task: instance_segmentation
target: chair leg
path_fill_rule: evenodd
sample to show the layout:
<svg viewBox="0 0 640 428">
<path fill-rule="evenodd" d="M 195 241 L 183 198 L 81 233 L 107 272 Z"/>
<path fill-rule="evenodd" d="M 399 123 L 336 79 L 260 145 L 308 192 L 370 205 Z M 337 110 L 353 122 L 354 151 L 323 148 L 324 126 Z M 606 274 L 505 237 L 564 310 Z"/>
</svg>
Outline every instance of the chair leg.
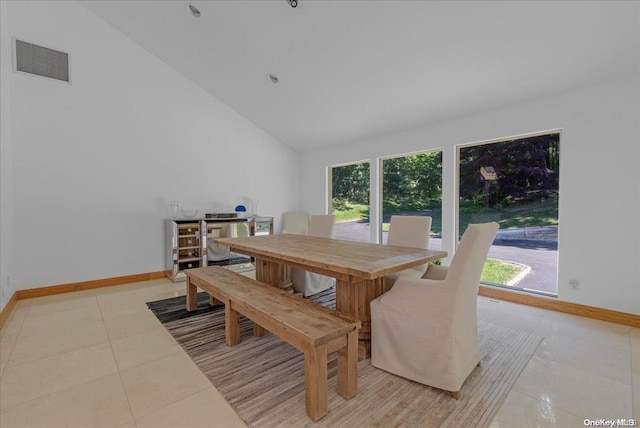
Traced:
<svg viewBox="0 0 640 428">
<path fill-rule="evenodd" d="M 460 396 L 460 391 L 452 391 L 451 394 L 454 399 L 459 400 Z"/>
</svg>

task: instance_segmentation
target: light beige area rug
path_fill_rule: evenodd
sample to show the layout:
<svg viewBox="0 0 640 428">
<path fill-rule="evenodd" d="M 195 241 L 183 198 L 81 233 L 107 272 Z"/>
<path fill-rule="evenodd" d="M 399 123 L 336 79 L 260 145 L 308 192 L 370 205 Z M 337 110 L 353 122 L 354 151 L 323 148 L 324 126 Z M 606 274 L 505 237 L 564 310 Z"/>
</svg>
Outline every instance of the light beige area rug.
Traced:
<svg viewBox="0 0 640 428">
<path fill-rule="evenodd" d="M 371 366 L 369 360 L 360 361 L 358 373 L 358 394 L 350 400 L 346 400 L 336 394 L 336 353 L 329 356 L 329 414 L 315 423 L 305 414 L 304 385 L 304 355 L 272 334 L 259 338 L 252 337 L 252 323 L 243 317 L 241 321 L 241 344 L 228 348 L 224 341 L 224 310 L 220 309 L 167 322 L 163 324 L 247 424 L 256 427 L 298 427 L 315 426 L 340 427 L 484 427 L 490 424 L 519 375 L 543 338 L 498 325 L 480 321 L 478 331 L 481 351 L 482 365 L 475 369 L 462 387 L 460 400 L 453 399 L 449 393 L 404 379 Z M 330 307 L 334 302 L 334 293 L 330 290 L 313 299 Z M 174 299 L 177 310 L 184 310 L 184 297 Z M 170 307 L 172 302 L 164 301 L 163 308 Z M 203 296 L 201 303 L 206 304 L 207 299 Z"/>
</svg>

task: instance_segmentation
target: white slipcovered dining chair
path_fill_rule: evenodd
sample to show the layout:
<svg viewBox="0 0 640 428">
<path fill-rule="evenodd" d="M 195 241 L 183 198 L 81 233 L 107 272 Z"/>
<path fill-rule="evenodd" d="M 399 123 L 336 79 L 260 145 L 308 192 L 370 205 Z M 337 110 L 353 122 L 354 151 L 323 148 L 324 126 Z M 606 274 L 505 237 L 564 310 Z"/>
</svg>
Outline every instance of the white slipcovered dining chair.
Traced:
<svg viewBox="0 0 640 428">
<path fill-rule="evenodd" d="M 295 292 L 301 293 L 306 297 L 319 293 L 332 287 L 334 283 L 334 278 L 323 275 L 294 268 L 291 268 L 291 276 Z M 312 236 L 326 238 L 333 238 L 335 223 L 335 215 L 312 215 L 309 220 L 307 235 Z"/>
<path fill-rule="evenodd" d="M 391 290 L 371 302 L 372 340 L 372 362 L 373 366 L 414 381 L 452 392 L 453 397 L 457 399 L 463 383 L 480 361 L 480 353 L 477 335 L 477 297 L 480 278 L 489 250 L 498 230 L 498 223 L 470 224 L 461 239 L 450 266 L 431 266 L 422 278 L 400 277 Z"/>
<path fill-rule="evenodd" d="M 432 217 L 428 216 L 395 216 L 391 216 L 386 245 L 389 245 L 428 249 Z M 428 263 L 393 273 L 384 277 L 384 291 L 388 291 L 399 277 L 406 276 L 417 278 L 422 277 L 429 267 Z"/>
<path fill-rule="evenodd" d="M 283 213 L 283 228 L 282 233 L 295 234 L 306 235 L 307 233 L 309 221 L 309 216 L 306 212 L 296 211 L 292 211 Z"/>
</svg>

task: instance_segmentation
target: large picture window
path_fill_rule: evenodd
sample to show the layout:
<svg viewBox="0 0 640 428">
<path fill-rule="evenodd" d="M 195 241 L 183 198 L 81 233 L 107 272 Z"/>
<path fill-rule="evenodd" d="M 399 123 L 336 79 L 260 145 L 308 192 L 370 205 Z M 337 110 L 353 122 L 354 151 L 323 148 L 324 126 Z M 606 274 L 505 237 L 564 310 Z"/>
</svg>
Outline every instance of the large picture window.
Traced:
<svg viewBox="0 0 640 428">
<path fill-rule="evenodd" d="M 381 242 L 386 243 L 387 234 L 391 215 L 416 215 L 432 217 L 431 232 L 428 248 L 440 250 L 442 246 L 441 240 L 442 220 L 442 151 L 431 151 L 422 153 L 389 158 L 381 160 L 382 182 L 382 207 Z"/>
<path fill-rule="evenodd" d="M 458 179 L 458 233 L 460 238 L 468 224 L 495 221 L 500 224 L 500 229 L 492 247 L 482 278 L 483 282 L 551 295 L 557 295 L 558 207 L 559 196 L 560 133 L 554 132 L 538 135 L 460 147 L 458 151 L 459 170 Z"/>
</svg>

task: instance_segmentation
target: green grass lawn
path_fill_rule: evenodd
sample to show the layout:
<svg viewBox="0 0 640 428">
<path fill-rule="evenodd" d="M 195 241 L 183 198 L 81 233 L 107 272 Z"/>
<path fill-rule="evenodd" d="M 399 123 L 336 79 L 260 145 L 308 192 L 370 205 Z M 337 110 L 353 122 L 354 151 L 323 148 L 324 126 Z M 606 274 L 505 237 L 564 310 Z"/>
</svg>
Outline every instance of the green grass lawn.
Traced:
<svg viewBox="0 0 640 428">
<path fill-rule="evenodd" d="M 493 259 L 487 259 L 481 277 L 481 282 L 486 283 L 500 284 L 505 285 L 526 268 L 520 265 Z"/>
<path fill-rule="evenodd" d="M 345 203 L 341 205 L 339 209 L 334 209 L 333 213 L 336 217 L 336 222 L 357 220 L 364 219 L 369 217 L 369 206 L 367 205 L 353 203 L 349 202 L 345 202 Z"/>
<path fill-rule="evenodd" d="M 460 224 L 465 225 L 471 223 L 480 223 L 494 221 L 499 223 L 501 229 L 513 229 L 536 226 L 558 225 L 558 202 L 557 198 L 550 198 L 544 200 L 535 202 L 513 203 L 506 207 L 487 208 L 475 206 L 460 206 Z"/>
<path fill-rule="evenodd" d="M 460 206 L 460 236 L 468 224 L 495 221 L 499 223 L 501 230 L 528 227 L 558 225 L 558 199 L 551 198 L 542 201 L 522 203 L 514 203 L 506 207 L 495 207 L 487 208 L 479 206 Z M 395 207 L 385 206 L 384 215 L 409 214 L 428 215 L 432 217 L 431 233 L 437 235 L 441 234 L 441 218 L 442 214 L 440 208 L 426 209 L 417 209 L 413 210 L 407 207 Z M 337 221 L 357 220 L 367 218 L 369 213 L 368 206 L 360 204 L 356 204 L 347 202 L 333 212 L 336 216 Z M 388 223 L 383 223 L 383 230 L 388 230 Z"/>
</svg>

